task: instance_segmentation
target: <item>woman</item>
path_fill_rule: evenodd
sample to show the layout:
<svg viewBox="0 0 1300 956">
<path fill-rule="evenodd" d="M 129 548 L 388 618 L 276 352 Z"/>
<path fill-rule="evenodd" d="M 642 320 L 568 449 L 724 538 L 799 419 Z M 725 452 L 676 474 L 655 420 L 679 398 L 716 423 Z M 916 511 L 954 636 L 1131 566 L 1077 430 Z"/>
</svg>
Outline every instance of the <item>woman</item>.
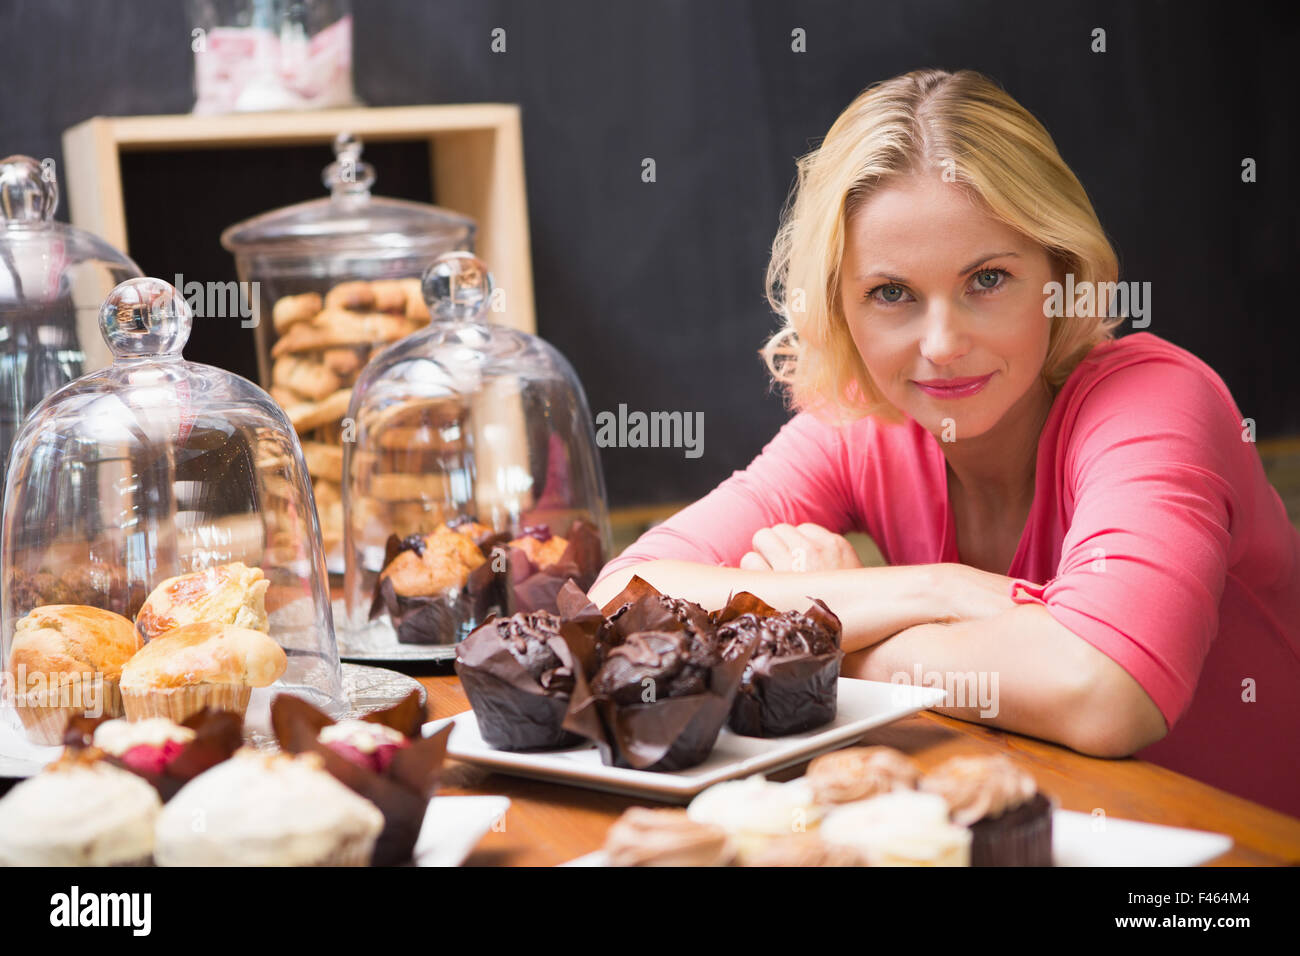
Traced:
<svg viewBox="0 0 1300 956">
<path fill-rule="evenodd" d="M 1114 338 L 1117 260 L 1083 189 L 1040 124 L 1005 92 L 976 72 L 916 71 L 868 89 L 838 118 L 820 147 L 804 159 L 769 265 L 768 297 L 786 324 L 763 352 L 797 412 L 748 468 L 642 537 L 603 570 L 591 597 L 605 603 L 636 573 L 667 593 L 715 607 L 743 588 L 782 608 L 804 608 L 810 595 L 824 599 L 844 621 L 845 675 L 886 681 L 936 673 L 998 688 L 995 705 L 951 697 L 943 713 L 1046 739 L 1098 757 L 1137 755 L 1300 816 L 1300 538 L 1264 475 L 1252 434 L 1219 376 L 1191 354 L 1147 332 Z M 891 566 L 862 569 L 843 531 L 870 533 Z"/>
</svg>

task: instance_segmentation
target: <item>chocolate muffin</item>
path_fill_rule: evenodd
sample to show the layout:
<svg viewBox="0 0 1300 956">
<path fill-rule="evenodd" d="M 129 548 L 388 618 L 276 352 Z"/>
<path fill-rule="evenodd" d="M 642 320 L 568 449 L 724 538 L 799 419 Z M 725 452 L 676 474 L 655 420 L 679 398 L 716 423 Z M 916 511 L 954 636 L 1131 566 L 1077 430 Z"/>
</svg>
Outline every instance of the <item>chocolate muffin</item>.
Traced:
<svg viewBox="0 0 1300 956">
<path fill-rule="evenodd" d="M 747 591 L 734 596 L 722 610 L 713 616 L 717 624 L 716 639 L 726 660 L 736 658 L 746 646 L 753 649 L 749 664 L 744 671 L 728 723 L 731 730 L 744 736 L 773 737 L 802 732 L 824 725 L 836 717 L 838 679 L 842 657 L 840 620 L 819 600 L 805 612 L 778 612 Z"/>
<path fill-rule="evenodd" d="M 576 745 L 582 739 L 562 727 L 575 682 L 575 663 L 565 632 L 571 635 L 582 625 L 564 622 L 556 614 L 542 611 L 492 619 L 478 628 L 458 647 L 455 668 L 475 715 L 481 737 L 493 748 L 512 751 L 555 749 Z M 594 627 L 588 627 L 588 638 L 594 636 Z"/>
<path fill-rule="evenodd" d="M 732 706 L 739 680 L 750 654 L 747 646 L 733 659 L 724 659 L 706 611 L 691 602 L 667 597 L 636 576 L 625 590 L 605 607 L 610 614 L 586 663 L 575 677 L 575 692 L 564 726 L 596 742 L 605 764 L 657 771 L 673 771 L 696 765 L 707 759 Z"/>
</svg>

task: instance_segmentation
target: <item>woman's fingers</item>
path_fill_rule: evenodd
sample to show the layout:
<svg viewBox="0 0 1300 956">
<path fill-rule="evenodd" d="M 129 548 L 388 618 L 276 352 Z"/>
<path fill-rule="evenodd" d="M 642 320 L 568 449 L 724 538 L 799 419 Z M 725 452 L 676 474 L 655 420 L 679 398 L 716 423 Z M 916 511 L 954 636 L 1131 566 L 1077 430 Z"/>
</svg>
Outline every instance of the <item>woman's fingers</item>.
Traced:
<svg viewBox="0 0 1300 956">
<path fill-rule="evenodd" d="M 743 556 L 740 562 L 739 567 L 746 570 L 759 570 L 768 571 L 773 570 L 769 562 L 759 554 L 753 551 L 749 551 Z"/>
<path fill-rule="evenodd" d="M 813 571 L 861 567 L 856 552 L 845 538 L 813 523 L 805 523 L 796 527 L 785 523 L 758 530 L 753 537 L 752 546 L 755 553 L 766 561 L 771 569 L 781 571 Z"/>
<path fill-rule="evenodd" d="M 821 551 L 821 560 L 825 566 L 836 568 L 851 568 L 862 567 L 856 551 L 848 540 L 842 535 L 837 534 L 819 525 L 811 523 L 803 523 L 796 528 Z"/>
<path fill-rule="evenodd" d="M 764 528 L 755 533 L 752 539 L 753 550 L 766 560 L 773 570 L 790 570 L 791 558 L 790 549 L 783 538 L 778 534 L 775 526 L 771 528 Z"/>
</svg>

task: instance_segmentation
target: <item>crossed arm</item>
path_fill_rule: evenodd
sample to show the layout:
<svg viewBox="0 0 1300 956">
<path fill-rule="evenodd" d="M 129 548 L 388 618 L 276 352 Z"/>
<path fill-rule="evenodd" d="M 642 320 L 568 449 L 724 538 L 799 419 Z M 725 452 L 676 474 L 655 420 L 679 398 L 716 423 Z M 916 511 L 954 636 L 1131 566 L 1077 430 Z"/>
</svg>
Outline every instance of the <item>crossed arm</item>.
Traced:
<svg viewBox="0 0 1300 956">
<path fill-rule="evenodd" d="M 1162 738 L 1167 731 L 1163 716 L 1143 688 L 1115 662 L 1062 625 L 1042 605 L 1014 603 L 1009 595 L 1013 579 L 957 564 L 861 568 L 845 539 L 815 526 L 765 528 L 755 536 L 755 549 L 735 568 L 666 560 L 649 561 L 608 574 L 591 589 L 592 600 L 603 606 L 636 574 L 666 593 L 717 609 L 734 591 L 748 590 L 780 610 L 805 610 L 811 597 L 821 598 L 843 622 L 844 676 L 886 681 L 898 674 L 923 674 L 986 675 L 986 686 L 997 690 L 993 706 L 942 706 L 934 709 L 949 716 L 1042 738 L 1097 757 L 1124 757 Z M 803 535 L 802 570 L 790 570 L 790 551 L 800 552 L 791 531 Z"/>
</svg>

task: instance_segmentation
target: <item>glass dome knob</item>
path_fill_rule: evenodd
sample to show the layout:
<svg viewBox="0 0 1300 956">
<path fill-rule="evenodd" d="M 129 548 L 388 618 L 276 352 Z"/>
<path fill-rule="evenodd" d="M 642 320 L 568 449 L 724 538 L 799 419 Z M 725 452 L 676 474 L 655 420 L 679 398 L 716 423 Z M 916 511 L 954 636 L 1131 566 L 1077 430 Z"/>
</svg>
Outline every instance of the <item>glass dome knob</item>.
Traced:
<svg viewBox="0 0 1300 956">
<path fill-rule="evenodd" d="M 360 139 L 347 132 L 337 134 L 333 143 L 335 161 L 326 167 L 322 176 L 323 183 L 335 197 L 367 196 L 377 177 L 373 166 L 360 160 L 363 145 Z"/>
<path fill-rule="evenodd" d="M 0 216 L 9 221 L 38 223 L 52 219 L 58 200 L 58 188 L 53 163 L 43 164 L 30 157 L 15 154 L 0 161 Z"/>
<path fill-rule="evenodd" d="M 177 289 L 163 280 L 152 278 L 134 278 L 121 283 L 109 294 L 100 311 L 100 329 L 115 358 L 139 358 L 153 356 L 179 356 L 188 339 L 192 325 L 192 310 Z"/>
<path fill-rule="evenodd" d="M 432 314 L 444 320 L 467 321 L 481 316 L 488 308 L 494 286 L 492 277 L 485 264 L 471 253 L 463 251 L 455 251 L 440 256 L 425 273 L 422 280 L 422 293 Z"/>
</svg>

